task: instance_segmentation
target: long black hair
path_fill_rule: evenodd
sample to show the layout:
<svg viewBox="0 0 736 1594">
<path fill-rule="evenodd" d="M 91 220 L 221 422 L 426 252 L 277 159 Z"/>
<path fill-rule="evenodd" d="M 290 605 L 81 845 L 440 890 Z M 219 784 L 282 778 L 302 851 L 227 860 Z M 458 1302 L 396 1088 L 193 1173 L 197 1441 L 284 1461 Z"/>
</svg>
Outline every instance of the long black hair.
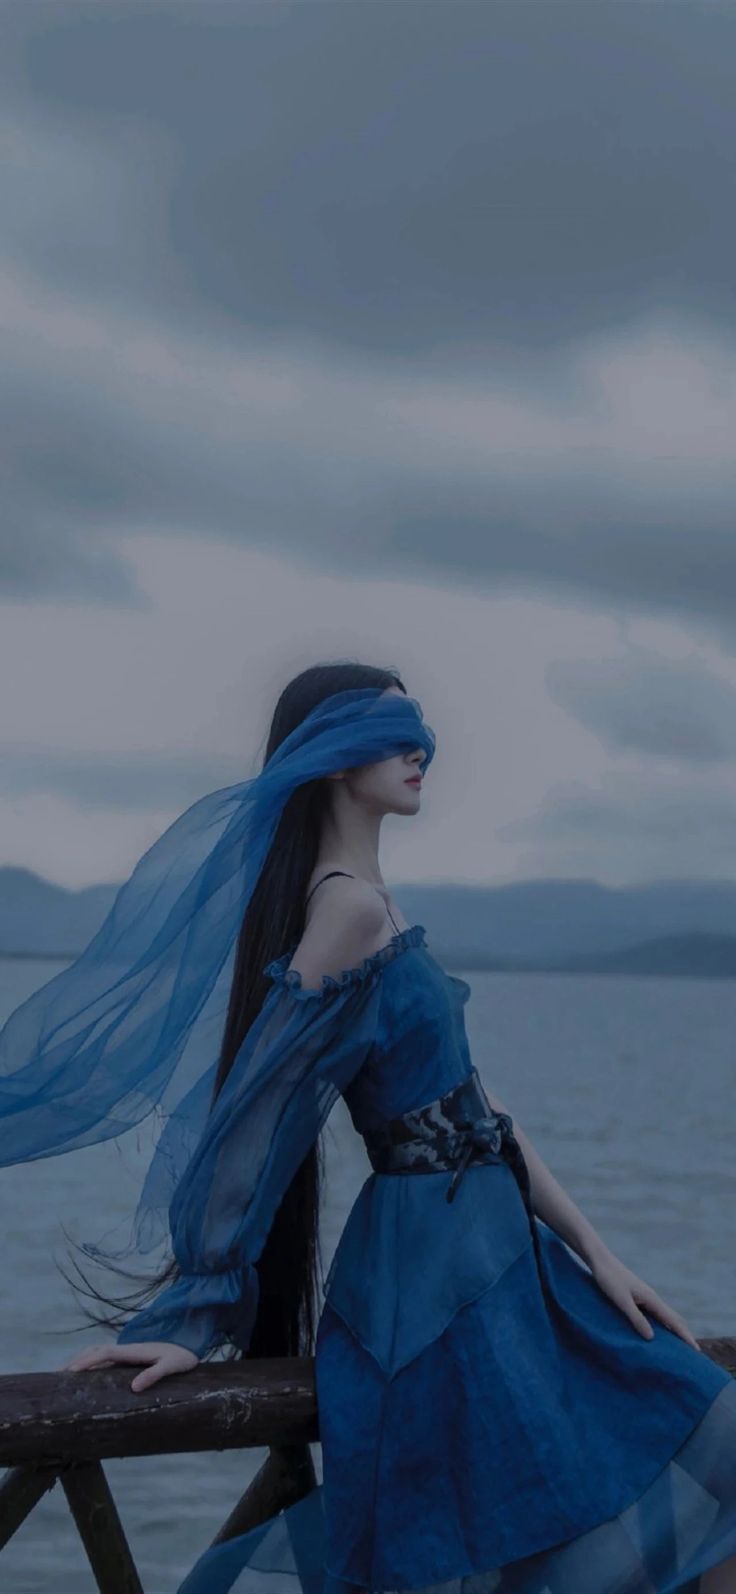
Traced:
<svg viewBox="0 0 736 1594">
<path fill-rule="evenodd" d="M 213 1104 L 227 1077 L 244 1038 L 262 1006 L 269 986 L 262 969 L 301 936 L 304 928 L 306 890 L 317 860 L 323 817 L 329 796 L 326 779 L 318 778 L 300 785 L 287 801 L 239 931 L 228 1006 L 212 1099 Z M 314 1352 L 321 1268 L 319 1245 L 319 1213 L 323 1150 L 320 1137 L 305 1157 L 280 1202 L 262 1253 L 255 1263 L 259 1278 L 259 1305 L 247 1355 L 253 1357 L 308 1355 Z M 290 680 L 280 694 L 273 713 L 263 759 L 264 765 L 282 742 L 322 700 L 339 691 L 374 686 L 385 690 L 392 686 L 407 690 L 395 670 L 349 662 L 312 665 Z M 146 1278 L 142 1286 L 117 1297 L 107 1295 L 89 1281 L 74 1257 L 70 1258 L 86 1286 L 82 1292 L 113 1310 L 100 1313 L 80 1304 L 87 1321 L 119 1330 L 133 1313 L 151 1301 L 163 1287 L 181 1276 L 174 1257 L 152 1278 L 131 1271 L 110 1260 L 100 1264 L 130 1279 Z M 77 1285 L 60 1269 L 76 1293 Z"/>
</svg>

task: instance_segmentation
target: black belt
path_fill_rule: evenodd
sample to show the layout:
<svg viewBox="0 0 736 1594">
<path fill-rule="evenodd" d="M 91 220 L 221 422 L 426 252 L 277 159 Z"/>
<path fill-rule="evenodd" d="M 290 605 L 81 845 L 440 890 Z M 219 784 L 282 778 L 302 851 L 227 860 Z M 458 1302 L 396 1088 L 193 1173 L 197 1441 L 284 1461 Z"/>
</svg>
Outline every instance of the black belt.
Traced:
<svg viewBox="0 0 736 1594">
<path fill-rule="evenodd" d="M 493 1111 L 476 1070 L 471 1076 L 440 1098 L 362 1133 L 373 1170 L 378 1173 L 403 1174 L 453 1170 L 446 1194 L 447 1201 L 452 1201 L 466 1169 L 474 1164 L 506 1162 L 514 1173 L 526 1208 L 539 1269 L 542 1275 L 542 1262 L 531 1194 L 528 1168 L 519 1143 L 513 1132 L 513 1121 L 508 1113 Z"/>
</svg>

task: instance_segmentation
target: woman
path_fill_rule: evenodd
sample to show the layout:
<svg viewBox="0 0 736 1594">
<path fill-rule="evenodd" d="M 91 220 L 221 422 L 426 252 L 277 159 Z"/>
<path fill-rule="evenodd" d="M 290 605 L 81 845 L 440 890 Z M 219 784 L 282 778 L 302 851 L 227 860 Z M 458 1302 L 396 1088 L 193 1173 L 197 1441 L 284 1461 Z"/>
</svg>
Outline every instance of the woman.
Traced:
<svg viewBox="0 0 736 1594">
<path fill-rule="evenodd" d="M 314 667 L 290 682 L 277 703 L 261 775 L 219 806 L 212 844 L 209 802 L 196 825 L 186 814 L 151 851 L 116 901 L 117 925 L 88 948 L 87 990 L 72 977 L 52 1003 L 41 991 L 8 1048 L 33 1034 L 35 1091 L 13 1092 L 17 1160 L 100 1139 L 158 1105 L 168 1113 L 138 1209 L 136 1243 L 142 1248 L 167 1195 L 173 1262 L 138 1297 L 115 1342 L 91 1346 L 65 1365 L 72 1371 L 119 1362 L 143 1367 L 130 1386 L 139 1392 L 228 1345 L 250 1357 L 314 1351 L 324 1475 L 321 1486 L 270 1523 L 203 1553 L 178 1594 L 245 1590 L 268 1568 L 295 1591 L 436 1590 L 480 1594 L 731 1594 L 736 1587 L 736 1382 L 703 1354 L 682 1318 L 610 1251 L 553 1177 L 506 1106 L 484 1091 L 469 1054 L 463 1009 L 470 987 L 442 970 L 428 949 L 424 927 L 401 922 L 382 879 L 377 851 L 385 813 L 415 814 L 436 739 L 395 672 L 348 664 Z M 318 1132 L 341 1093 L 374 1167 L 352 1208 L 329 1272 L 317 1323 Z M 181 1066 L 199 1020 L 218 1014 L 215 983 L 235 927 L 239 929 L 216 1067 Z M 53 1134 L 48 1130 L 50 1099 L 64 1107 Z"/>
</svg>

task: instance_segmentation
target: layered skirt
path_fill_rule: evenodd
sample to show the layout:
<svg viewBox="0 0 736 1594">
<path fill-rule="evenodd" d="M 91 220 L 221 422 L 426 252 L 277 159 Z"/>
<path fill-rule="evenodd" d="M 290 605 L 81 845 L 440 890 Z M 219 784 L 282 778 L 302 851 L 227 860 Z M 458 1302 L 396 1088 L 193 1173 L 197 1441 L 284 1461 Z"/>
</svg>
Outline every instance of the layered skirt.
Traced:
<svg viewBox="0 0 736 1594">
<path fill-rule="evenodd" d="M 736 1379 L 650 1315 L 653 1337 L 645 1340 L 553 1230 L 534 1217 L 536 1246 L 515 1176 L 504 1161 L 468 1167 L 451 1206 L 446 1202 L 447 1176 L 440 1171 L 411 1178 L 373 1172 L 366 1181 L 347 1220 L 328 1275 L 315 1359 L 323 1479 L 306 1497 L 254 1530 L 205 1551 L 177 1593 L 360 1594 L 363 1590 L 455 1594 L 697 1594 L 701 1573 L 736 1552 Z"/>
</svg>

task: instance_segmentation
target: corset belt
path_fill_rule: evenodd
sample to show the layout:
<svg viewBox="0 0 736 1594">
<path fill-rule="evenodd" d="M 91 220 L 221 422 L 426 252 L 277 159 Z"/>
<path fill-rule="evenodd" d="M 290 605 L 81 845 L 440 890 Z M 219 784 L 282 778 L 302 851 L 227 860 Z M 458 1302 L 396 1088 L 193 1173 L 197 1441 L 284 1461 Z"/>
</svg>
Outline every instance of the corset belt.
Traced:
<svg viewBox="0 0 736 1594">
<path fill-rule="evenodd" d="M 526 1208 L 538 1263 L 541 1272 L 539 1242 L 532 1204 L 528 1169 L 509 1114 L 492 1110 L 477 1072 L 474 1068 L 471 1076 L 440 1098 L 362 1133 L 374 1172 L 394 1174 L 453 1171 L 446 1195 L 447 1201 L 452 1201 L 466 1169 L 474 1164 L 507 1162 L 515 1176 Z"/>
</svg>

